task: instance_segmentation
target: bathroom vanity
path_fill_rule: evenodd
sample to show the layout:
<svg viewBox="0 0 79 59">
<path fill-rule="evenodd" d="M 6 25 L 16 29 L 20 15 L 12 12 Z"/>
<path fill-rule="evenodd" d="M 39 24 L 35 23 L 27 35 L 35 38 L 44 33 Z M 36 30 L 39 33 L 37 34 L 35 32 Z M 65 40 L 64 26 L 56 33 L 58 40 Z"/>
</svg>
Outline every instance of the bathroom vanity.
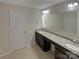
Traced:
<svg viewBox="0 0 79 59">
<path fill-rule="evenodd" d="M 36 41 L 37 45 L 39 45 L 40 48 L 45 52 L 49 51 L 51 48 L 51 44 L 54 44 L 55 46 L 55 59 L 79 59 L 79 52 L 77 52 L 67 47 L 65 44 L 66 43 L 69 41 L 68 39 L 64 38 L 52 33 L 48 32 L 44 30 L 36 30 L 35 33 L 36 37 Z"/>
<path fill-rule="evenodd" d="M 74 8 L 73 8 L 72 7 L 70 8 L 70 7 L 68 7 L 68 1 L 64 1 L 64 2 L 51 6 L 50 7 L 43 10 L 43 11 L 50 11 L 48 13 L 44 13 L 42 14 L 42 27 L 41 27 L 41 30 L 36 30 L 36 33 L 39 33 L 39 34 L 36 34 L 36 37 L 37 37 L 36 39 L 36 43 L 38 40 L 39 44 L 37 43 L 40 47 L 41 43 L 45 43 L 46 40 L 47 40 L 48 43 L 47 43 L 47 45 L 44 44 L 43 47 L 45 46 L 46 47 L 47 45 L 50 45 L 49 43 L 53 44 L 55 47 L 54 49 L 55 49 L 55 59 L 79 59 L 79 7 L 76 6 L 74 6 Z M 39 40 L 38 38 L 39 38 L 39 36 L 37 37 L 37 35 L 40 35 L 41 34 L 41 36 L 47 38 L 47 39 L 41 39 Z M 47 49 L 47 51 L 51 49 L 49 47 L 45 49 Z M 78 2 L 77 0 L 76 0 Z M 72 1 L 72 0 L 71 0 Z M 75 8 L 76 7 L 76 8 Z M 45 40 L 45 41 L 44 41 Z M 40 42 L 41 41 L 41 42 Z M 41 47 L 42 48 L 42 47 Z"/>
</svg>

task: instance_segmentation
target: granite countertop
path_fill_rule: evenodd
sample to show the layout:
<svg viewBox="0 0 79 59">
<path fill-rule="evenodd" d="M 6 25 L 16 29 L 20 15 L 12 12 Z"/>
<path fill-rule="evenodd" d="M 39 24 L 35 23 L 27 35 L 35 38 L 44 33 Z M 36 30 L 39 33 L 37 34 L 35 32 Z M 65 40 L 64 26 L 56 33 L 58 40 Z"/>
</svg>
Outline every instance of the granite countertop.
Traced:
<svg viewBox="0 0 79 59">
<path fill-rule="evenodd" d="M 52 41 L 63 47 L 68 50 L 74 54 L 77 54 L 75 55 L 79 56 L 79 52 L 77 51 L 75 51 L 69 48 L 65 45 L 68 41 L 71 41 L 67 39 L 57 35 L 46 31 L 44 30 L 38 29 L 40 30 L 36 30 L 36 32 L 37 32 L 48 38 Z"/>
</svg>

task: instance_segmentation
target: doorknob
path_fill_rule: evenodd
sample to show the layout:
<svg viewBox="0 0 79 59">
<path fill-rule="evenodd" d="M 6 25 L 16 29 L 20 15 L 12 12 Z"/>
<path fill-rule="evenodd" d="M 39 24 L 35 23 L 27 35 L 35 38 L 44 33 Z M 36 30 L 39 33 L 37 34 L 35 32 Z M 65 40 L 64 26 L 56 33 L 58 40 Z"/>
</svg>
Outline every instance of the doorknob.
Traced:
<svg viewBox="0 0 79 59">
<path fill-rule="evenodd" d="M 27 31 L 24 31 L 24 33 L 27 33 Z"/>
</svg>

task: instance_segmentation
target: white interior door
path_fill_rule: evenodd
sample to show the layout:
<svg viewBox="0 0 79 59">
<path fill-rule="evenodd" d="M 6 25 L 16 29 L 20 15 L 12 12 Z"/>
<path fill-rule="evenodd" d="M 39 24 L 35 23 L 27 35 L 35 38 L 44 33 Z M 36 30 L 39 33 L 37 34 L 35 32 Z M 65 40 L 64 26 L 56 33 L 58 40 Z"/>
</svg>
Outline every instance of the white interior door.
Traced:
<svg viewBox="0 0 79 59">
<path fill-rule="evenodd" d="M 10 47 L 11 45 L 11 49 L 15 50 L 21 48 L 26 47 L 26 23 L 27 17 L 25 16 L 27 16 L 25 12 L 17 11 L 10 11 L 10 37 L 11 41 L 9 42 L 11 42 Z"/>
</svg>

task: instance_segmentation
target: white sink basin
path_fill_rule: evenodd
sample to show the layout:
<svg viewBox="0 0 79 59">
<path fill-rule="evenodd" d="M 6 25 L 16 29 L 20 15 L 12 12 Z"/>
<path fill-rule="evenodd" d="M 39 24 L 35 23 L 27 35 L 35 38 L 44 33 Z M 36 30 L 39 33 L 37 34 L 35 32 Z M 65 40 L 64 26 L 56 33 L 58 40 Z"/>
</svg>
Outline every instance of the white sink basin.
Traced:
<svg viewBox="0 0 79 59">
<path fill-rule="evenodd" d="M 67 43 L 66 42 L 65 46 L 77 52 L 79 52 L 79 44 Z"/>
</svg>

